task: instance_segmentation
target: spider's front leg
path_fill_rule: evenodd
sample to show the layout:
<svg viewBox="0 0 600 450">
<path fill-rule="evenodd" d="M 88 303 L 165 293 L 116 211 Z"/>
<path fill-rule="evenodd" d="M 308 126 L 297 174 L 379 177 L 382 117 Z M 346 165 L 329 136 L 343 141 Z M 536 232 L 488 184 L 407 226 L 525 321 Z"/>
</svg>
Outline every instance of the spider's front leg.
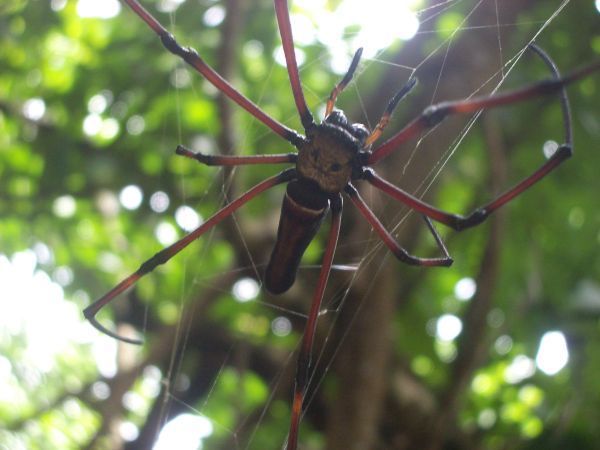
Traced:
<svg viewBox="0 0 600 450">
<path fill-rule="evenodd" d="M 186 62 L 219 90 L 280 136 L 285 139 L 294 144 L 298 137 L 297 133 L 273 118 L 266 113 L 249 99 L 242 94 L 202 59 L 198 53 L 193 48 L 181 46 L 176 40 L 174 36 L 151 14 L 136 0 L 121 0 L 138 16 L 158 35 L 162 43 L 166 49 Z"/>
<path fill-rule="evenodd" d="M 413 136 L 421 130 L 432 126 L 438 123 L 449 114 L 473 112 L 483 108 L 491 108 L 525 100 L 538 95 L 559 92 L 563 118 L 565 141 L 546 162 L 529 176 L 488 203 L 465 216 L 442 211 L 424 202 L 381 178 L 371 169 L 363 169 L 362 177 L 375 187 L 417 211 L 432 219 L 458 230 L 462 230 L 480 224 L 494 211 L 525 191 L 555 169 L 572 155 L 572 127 L 570 109 L 565 87 L 569 83 L 588 75 L 600 69 L 600 63 L 593 64 L 562 78 L 555 64 L 545 52 L 535 45 L 531 45 L 530 49 L 542 59 L 555 77 L 551 80 L 547 80 L 522 89 L 486 97 L 444 103 L 427 108 L 419 117 L 367 157 L 367 164 L 371 164 L 386 156 L 391 150 L 392 146 Z"/>
<path fill-rule="evenodd" d="M 107 293 L 84 310 L 84 315 L 96 329 L 116 339 L 133 344 L 142 344 L 139 340 L 120 336 L 106 328 L 97 321 L 96 316 L 101 309 L 133 285 L 141 278 L 152 271 L 158 266 L 167 262 L 186 247 L 249 201 L 263 192 L 279 184 L 291 181 L 296 177 L 296 170 L 288 169 L 261 182 L 221 209 L 197 228 L 178 241 L 158 252 L 151 258 L 141 264 L 138 270 L 123 280 Z"/>
</svg>

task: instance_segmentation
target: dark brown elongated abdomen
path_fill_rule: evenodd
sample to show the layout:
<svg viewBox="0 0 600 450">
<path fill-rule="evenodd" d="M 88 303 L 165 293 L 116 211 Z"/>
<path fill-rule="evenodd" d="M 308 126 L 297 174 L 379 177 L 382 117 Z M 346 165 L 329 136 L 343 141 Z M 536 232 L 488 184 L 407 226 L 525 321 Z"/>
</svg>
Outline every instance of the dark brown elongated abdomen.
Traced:
<svg viewBox="0 0 600 450">
<path fill-rule="evenodd" d="M 276 243 L 264 275 L 264 286 L 271 294 L 279 294 L 288 290 L 294 282 L 301 259 L 308 245 L 316 234 L 329 208 L 328 196 L 308 181 L 301 179 L 293 181 L 288 184 L 286 194 L 283 201 Z"/>
</svg>

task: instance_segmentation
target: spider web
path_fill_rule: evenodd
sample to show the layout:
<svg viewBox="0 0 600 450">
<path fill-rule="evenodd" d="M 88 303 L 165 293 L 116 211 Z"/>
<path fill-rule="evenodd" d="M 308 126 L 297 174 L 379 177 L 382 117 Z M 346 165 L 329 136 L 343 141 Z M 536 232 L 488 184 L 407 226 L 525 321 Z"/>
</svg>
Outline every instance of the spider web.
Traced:
<svg viewBox="0 0 600 450">
<path fill-rule="evenodd" d="M 297 283 L 290 294 L 279 300 L 261 291 L 251 302 L 242 303 L 230 292 L 236 280 L 249 278 L 260 279 L 266 260 L 253 241 L 259 227 L 274 235 L 282 189 L 275 189 L 264 197 L 273 200 L 272 211 L 263 223 L 248 220 L 242 209 L 233 216 L 232 226 L 248 264 L 231 267 L 225 273 L 204 275 L 194 264 L 186 263 L 186 276 L 179 295 L 179 316 L 168 368 L 162 368 L 163 396 L 159 422 L 164 427 L 174 409 L 210 419 L 214 436 L 206 440 L 203 448 L 263 449 L 265 434 L 277 436 L 279 449 L 285 446 L 297 346 L 319 268 L 320 250 L 324 244 L 323 232 L 309 249 L 306 263 L 301 267 Z M 521 66 L 528 44 L 539 39 L 569 4 L 568 0 L 554 2 L 527 23 L 508 13 L 509 6 L 497 0 L 471 1 L 432 1 L 417 12 L 421 26 L 414 40 L 401 44 L 397 41 L 363 60 L 353 82 L 340 97 L 338 104 L 353 122 L 363 122 L 371 128 L 378 120 L 383 99 L 389 98 L 411 76 L 419 77 L 423 91 L 402 102 L 384 137 L 389 136 L 418 111 L 438 101 L 488 94 L 529 81 L 512 76 Z M 383 250 L 383 244 L 368 227 L 358 224 L 350 202 L 345 203 L 344 226 L 333 273 L 324 299 L 312 366 L 314 370 L 305 404 L 309 411 L 320 407 L 330 372 L 334 371 L 337 355 L 343 351 L 354 323 L 371 303 L 378 284 L 391 265 L 400 277 L 409 270 Z M 471 116 L 449 119 L 446 123 L 427 132 L 376 169 L 389 180 L 420 198 L 435 201 L 430 197 L 469 139 L 476 139 L 481 114 Z M 198 402 L 188 403 L 186 394 L 198 380 L 189 380 L 187 373 L 196 373 L 189 366 L 199 348 L 189 341 L 196 309 L 205 306 L 188 306 L 190 297 L 208 289 L 221 292 L 210 305 L 229 304 L 243 311 L 232 316 L 242 330 L 237 332 L 219 322 L 218 313 L 206 311 L 219 326 L 211 328 L 228 335 L 217 344 L 217 372 L 211 375 Z M 386 226 L 407 246 L 406 234 L 412 232 L 415 213 L 374 192 L 366 190 L 363 194 L 378 216 L 383 216 Z M 305 76 L 315 65 L 327 70 L 332 50 L 317 41 L 313 46 L 320 47 L 319 55 L 308 57 L 301 66 L 301 78 L 309 106 L 319 121 L 330 88 L 316 88 Z M 215 168 L 204 198 L 213 198 L 217 190 L 221 205 L 231 199 L 229 187 L 246 188 L 253 169 L 242 168 L 226 173 Z M 238 119 L 238 110 L 234 115 L 239 136 L 234 149 L 259 153 L 265 132 L 257 121 Z M 261 93 L 250 98 L 270 112 L 269 86 L 281 77 L 284 68 L 272 61 Z M 451 73 L 456 67 L 456 60 L 465 62 L 464 52 L 473 52 L 471 58 L 487 57 L 469 67 L 479 75 L 461 84 L 460 76 Z M 200 259 L 221 242 L 224 235 L 215 228 L 203 241 Z M 279 366 L 258 376 L 252 358 L 257 359 L 262 347 L 266 360 Z M 281 108 L 285 116 L 273 115 L 287 125 L 299 130 L 296 111 Z M 182 204 L 188 203 L 186 196 L 195 175 L 181 176 Z M 350 57 L 358 32 L 347 32 L 344 37 Z M 185 30 L 178 29 L 177 14 L 172 14 L 172 23 L 180 40 L 186 43 Z M 194 81 L 191 85 L 199 99 L 205 95 L 203 81 Z M 396 84 L 382 85 L 374 89 L 369 84 L 378 79 L 398 79 Z M 263 392 L 256 403 L 242 399 L 253 389 Z M 301 443 L 314 433 L 302 421 Z M 482 10 L 494 12 L 491 19 L 479 16 Z M 346 303 L 356 292 L 360 292 L 358 302 Z M 421 244 L 418 249 L 432 251 L 434 245 Z M 179 102 L 179 89 L 173 89 L 174 101 Z M 234 402 L 227 407 L 219 407 L 218 402 Z M 200 355 L 200 365 L 209 358 L 205 355 Z M 164 131 L 183 135 L 180 129 Z M 293 104 L 291 92 L 288 99 L 278 99 Z M 443 17 L 445 25 L 441 32 L 439 22 Z M 235 412 L 233 420 L 223 412 Z M 282 143 L 280 153 L 290 148 Z M 195 196 L 194 206 L 203 200 Z M 314 448 L 326 448 L 317 442 Z M 382 10 L 369 14 L 386 14 Z M 378 95 L 379 103 L 370 98 Z M 370 281 L 360 281 L 367 275 Z"/>
</svg>

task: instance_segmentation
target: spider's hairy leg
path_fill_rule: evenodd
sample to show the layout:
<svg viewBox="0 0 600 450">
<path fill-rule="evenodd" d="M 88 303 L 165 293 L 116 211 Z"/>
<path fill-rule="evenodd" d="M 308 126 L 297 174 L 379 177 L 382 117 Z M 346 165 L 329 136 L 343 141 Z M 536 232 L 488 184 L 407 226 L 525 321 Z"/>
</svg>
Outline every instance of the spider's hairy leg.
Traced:
<svg viewBox="0 0 600 450">
<path fill-rule="evenodd" d="M 307 106 L 304 96 L 299 75 L 298 67 L 295 54 L 293 37 L 287 0 L 274 0 L 274 4 L 286 62 L 287 69 L 294 98 L 301 120 L 301 122 L 305 130 L 311 128 L 314 124 L 314 120 Z"/>
<path fill-rule="evenodd" d="M 403 87 L 392 97 L 380 119 L 373 131 L 367 138 L 365 142 L 365 147 L 372 145 L 381 135 L 389 123 L 392 114 L 398 104 L 417 84 L 417 78 L 411 77 Z"/>
<path fill-rule="evenodd" d="M 187 47 L 183 47 L 177 43 L 174 36 L 165 29 L 155 17 L 151 14 L 136 0 L 122 0 L 156 33 L 167 50 L 181 58 L 203 76 L 218 89 L 277 134 L 295 145 L 299 139 L 299 135 L 294 131 L 271 117 L 250 100 L 238 91 L 205 62 L 194 49 Z"/>
<path fill-rule="evenodd" d="M 336 85 L 330 94 L 329 98 L 326 105 L 325 117 L 329 116 L 333 110 L 336 100 L 338 96 L 345 88 L 349 84 L 352 79 L 357 68 L 361 57 L 362 56 L 363 48 L 359 48 L 355 53 L 347 72 L 340 82 Z"/>
<path fill-rule="evenodd" d="M 296 177 L 295 169 L 288 169 L 261 182 L 250 189 L 217 212 L 204 223 L 178 241 L 158 252 L 153 257 L 142 263 L 138 270 L 123 280 L 107 293 L 84 310 L 84 315 L 92 325 L 105 334 L 122 341 L 135 344 L 141 344 L 141 341 L 120 336 L 107 329 L 96 320 L 95 316 L 101 309 L 147 274 L 151 272 L 158 266 L 167 262 L 190 244 L 246 203 L 261 193 L 279 184 L 291 181 Z"/>
<path fill-rule="evenodd" d="M 375 215 L 362 198 L 354 186 L 350 183 L 346 186 L 345 191 L 359 211 L 371 225 L 380 237 L 384 243 L 400 261 L 410 265 L 425 266 L 450 266 L 453 262 L 441 238 L 427 217 L 425 215 L 425 220 L 429 229 L 434 236 L 437 246 L 442 252 L 444 256 L 436 258 L 422 258 L 409 254 L 405 249 L 400 246 L 394 238 Z"/>
<path fill-rule="evenodd" d="M 563 77 L 557 76 L 558 72 L 553 70 L 554 78 L 541 81 L 522 88 L 502 93 L 462 100 L 444 102 L 427 107 L 420 115 L 401 130 L 373 151 L 368 158 L 367 164 L 373 165 L 390 154 L 403 143 L 418 136 L 424 131 L 437 125 L 449 115 L 456 114 L 468 114 L 484 109 L 489 109 L 529 100 L 536 97 L 560 93 L 567 85 L 590 75 L 600 70 L 600 60 L 589 65 L 574 71 Z"/>
<path fill-rule="evenodd" d="M 310 310 L 305 328 L 297 363 L 290 429 L 286 450 L 296 450 L 297 446 L 300 420 L 302 413 L 305 395 L 309 380 L 309 373 L 312 349 L 315 336 L 316 327 L 321 305 L 328 279 L 330 273 L 340 231 L 343 202 L 341 195 L 337 194 L 330 199 L 332 219 L 329 235 L 316 288 L 314 292 Z"/>
<path fill-rule="evenodd" d="M 199 152 L 194 152 L 179 144 L 174 152 L 178 155 L 193 159 L 205 165 L 212 166 L 235 166 L 242 165 L 265 164 L 295 163 L 297 159 L 297 153 L 253 155 L 241 156 L 219 155 L 207 154 Z"/>
</svg>

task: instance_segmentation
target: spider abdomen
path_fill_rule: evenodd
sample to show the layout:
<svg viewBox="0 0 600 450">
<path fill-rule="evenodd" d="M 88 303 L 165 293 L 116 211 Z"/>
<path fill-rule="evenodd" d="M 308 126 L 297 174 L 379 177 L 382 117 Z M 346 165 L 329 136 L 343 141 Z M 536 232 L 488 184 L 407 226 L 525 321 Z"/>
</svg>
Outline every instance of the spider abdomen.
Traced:
<svg viewBox="0 0 600 450">
<path fill-rule="evenodd" d="M 329 197 L 310 181 L 302 179 L 289 182 L 282 206 L 276 242 L 266 269 L 264 279 L 264 286 L 271 294 L 280 294 L 286 291 L 293 285 L 301 259 L 307 247 L 316 234 L 329 208 Z"/>
</svg>

